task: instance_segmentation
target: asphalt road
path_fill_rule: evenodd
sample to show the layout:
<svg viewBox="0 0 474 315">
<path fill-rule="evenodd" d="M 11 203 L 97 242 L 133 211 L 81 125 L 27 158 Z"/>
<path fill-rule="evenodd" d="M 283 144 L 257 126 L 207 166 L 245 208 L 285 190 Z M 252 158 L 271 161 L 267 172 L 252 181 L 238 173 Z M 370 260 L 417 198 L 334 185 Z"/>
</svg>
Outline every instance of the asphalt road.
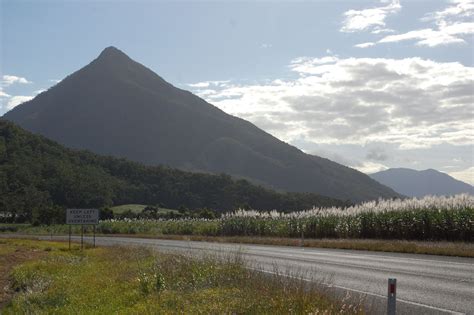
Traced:
<svg viewBox="0 0 474 315">
<path fill-rule="evenodd" d="M 272 273 L 276 266 L 280 272 L 294 274 L 304 278 L 328 284 L 333 293 L 341 296 L 350 293 L 351 299 L 356 300 L 363 296 L 374 314 L 385 313 L 388 277 L 397 278 L 397 306 L 398 314 L 474 314 L 474 259 L 468 258 L 360 251 L 276 246 L 228 244 L 204 242 L 166 240 L 121 237 L 97 237 L 96 241 L 97 245 L 131 245 L 146 246 L 164 250 L 204 253 L 214 252 L 220 255 L 238 251 L 245 258 L 250 267 Z M 90 237 L 85 240 L 91 241 Z"/>
</svg>

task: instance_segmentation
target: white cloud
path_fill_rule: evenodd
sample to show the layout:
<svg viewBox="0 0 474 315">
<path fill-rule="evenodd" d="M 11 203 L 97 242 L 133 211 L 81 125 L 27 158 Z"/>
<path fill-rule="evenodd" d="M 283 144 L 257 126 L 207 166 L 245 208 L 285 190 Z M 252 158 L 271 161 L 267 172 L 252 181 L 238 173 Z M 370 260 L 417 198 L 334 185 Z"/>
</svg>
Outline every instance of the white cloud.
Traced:
<svg viewBox="0 0 474 315">
<path fill-rule="evenodd" d="M 474 0 L 453 0 L 449 2 L 452 4 L 443 10 L 429 13 L 421 20 L 426 21 L 434 21 L 437 23 L 448 20 L 453 19 L 457 19 L 460 17 L 464 18 L 468 18 L 474 15 Z"/>
<path fill-rule="evenodd" d="M 371 32 L 374 34 L 390 33 L 394 33 L 395 31 L 395 30 L 387 28 L 376 28 Z"/>
<path fill-rule="evenodd" d="M 454 44 L 461 44 L 466 43 L 466 38 L 471 38 L 474 33 L 474 24 L 471 17 L 474 16 L 474 0 L 452 0 L 444 10 L 428 13 L 420 21 L 425 22 L 432 23 L 432 25 L 424 28 L 412 30 L 404 33 L 384 36 L 380 41 L 357 44 L 355 47 L 360 48 L 366 48 L 376 44 L 387 43 L 392 43 L 404 41 L 413 41 L 419 46 L 426 46 L 431 47 Z M 371 9 L 361 10 L 349 10 L 345 14 L 344 26 L 340 29 L 345 32 L 364 31 L 370 31 L 374 34 L 380 34 L 388 32 L 394 32 L 394 30 L 385 27 L 385 20 L 388 15 L 399 11 L 401 7 L 398 1 L 394 1 L 386 6 Z"/>
<path fill-rule="evenodd" d="M 12 75 L 2 75 L 0 90 L 0 97 L 2 100 L 0 106 L 0 111 L 3 106 L 3 110 L 9 110 L 22 103 L 33 98 L 32 96 L 23 96 L 19 95 L 17 96 L 13 96 L 5 92 L 3 88 L 8 87 L 14 84 L 28 84 L 32 83 L 32 82 L 23 77 Z"/>
<path fill-rule="evenodd" d="M 215 80 L 213 81 L 206 81 L 188 84 L 187 85 L 193 88 L 199 88 L 216 87 L 223 87 L 227 85 L 230 81 L 228 80 Z"/>
<path fill-rule="evenodd" d="M 25 78 L 12 75 L 3 75 L 2 78 L 2 87 L 7 87 L 13 84 L 17 83 L 21 84 L 25 84 L 32 83 Z"/>
<path fill-rule="evenodd" d="M 198 88 L 202 88 L 207 87 L 211 84 L 210 83 L 206 81 L 207 82 L 200 82 L 192 84 L 187 84 L 191 87 Z"/>
<path fill-rule="evenodd" d="M 9 110 L 13 109 L 15 107 L 20 104 L 30 100 L 34 97 L 32 96 L 13 96 L 9 98 L 6 105 L 6 109 Z"/>
<path fill-rule="evenodd" d="M 354 45 L 354 47 L 361 48 L 367 48 L 375 45 L 375 43 L 373 42 L 365 42 L 367 43 L 363 43 Z"/>
<path fill-rule="evenodd" d="M 10 97 L 10 95 L 6 93 L 1 89 L 0 90 L 0 98 L 6 98 Z"/>
<path fill-rule="evenodd" d="M 362 165 L 358 166 L 352 166 L 356 169 L 366 174 L 371 174 L 388 169 L 388 167 L 384 165 L 379 163 L 373 162 L 367 161 L 369 162 L 363 162 Z"/>
<path fill-rule="evenodd" d="M 391 43 L 405 41 L 414 41 L 416 45 L 432 47 L 444 45 L 467 43 L 465 38 L 471 38 L 474 33 L 474 24 L 471 17 L 474 16 L 474 0 L 455 0 L 450 2 L 450 5 L 443 10 L 429 13 L 420 21 L 432 23 L 429 27 L 409 31 L 404 33 L 385 36 L 376 43 Z M 356 45 L 356 47 L 364 48 L 364 47 Z"/>
<path fill-rule="evenodd" d="M 367 9 L 359 10 L 349 10 L 344 13 L 344 18 L 343 25 L 340 30 L 344 32 L 372 31 L 374 33 L 378 33 L 391 30 L 385 28 L 385 21 L 388 16 L 396 13 L 400 11 L 401 7 L 399 0 L 391 0 L 387 5 L 379 7 Z"/>
<path fill-rule="evenodd" d="M 461 171 L 451 172 L 448 173 L 448 174 L 453 177 L 464 182 L 474 185 L 474 166 L 473 166 Z"/>
<path fill-rule="evenodd" d="M 380 58 L 341 58 L 330 56 L 321 58 L 298 58 L 292 61 L 288 67 L 299 75 L 296 79 L 277 80 L 256 84 L 236 84 L 228 83 L 224 86 L 211 86 L 194 90 L 199 95 L 228 113 L 247 119 L 267 131 L 288 142 L 298 141 L 304 139 L 321 144 L 347 144 L 362 145 L 375 142 L 389 143 L 405 150 L 419 148 L 427 148 L 444 143 L 456 145 L 474 145 L 474 140 L 472 136 L 474 128 L 472 114 L 474 110 L 474 68 L 465 66 L 456 62 L 445 63 L 417 58 L 394 59 Z"/>
<path fill-rule="evenodd" d="M 271 48 L 273 47 L 273 45 L 268 43 L 263 43 L 259 46 L 264 49 Z"/>
<path fill-rule="evenodd" d="M 429 28 L 412 31 L 406 33 L 395 35 L 390 35 L 381 39 L 378 43 L 386 43 L 410 40 L 415 40 L 417 45 L 422 45 L 432 47 L 442 45 L 447 45 L 457 43 L 465 43 L 465 40 L 461 36 L 472 34 L 474 34 L 474 23 L 458 23 L 456 24 L 440 26 L 438 30 L 434 30 Z"/>
</svg>

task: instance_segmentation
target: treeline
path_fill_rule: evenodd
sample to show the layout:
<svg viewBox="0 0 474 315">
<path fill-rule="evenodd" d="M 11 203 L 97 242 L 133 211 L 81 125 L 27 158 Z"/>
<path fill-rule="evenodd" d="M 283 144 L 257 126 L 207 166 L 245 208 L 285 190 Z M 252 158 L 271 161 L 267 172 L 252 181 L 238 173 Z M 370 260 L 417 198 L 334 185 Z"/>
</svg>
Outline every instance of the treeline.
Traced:
<svg viewBox="0 0 474 315">
<path fill-rule="evenodd" d="M 190 219 L 215 219 L 221 217 L 222 213 L 216 210 L 208 209 L 207 208 L 190 210 L 184 207 L 177 210 L 162 209 L 158 206 L 149 205 L 138 212 L 130 210 L 118 213 L 114 213 L 112 209 L 108 208 L 104 208 L 99 212 L 101 219 L 105 220 L 110 219 L 122 220 L 126 219 L 139 220 L 167 220 Z"/>
<path fill-rule="evenodd" d="M 97 155 L 86 151 L 71 150 L 41 136 L 32 134 L 9 122 L 0 119 L 0 220 L 14 222 L 60 223 L 64 218 L 64 209 L 68 207 L 103 208 L 115 205 L 134 203 L 145 204 L 162 204 L 169 208 L 177 209 L 182 207 L 192 210 L 206 208 L 221 212 L 243 207 L 265 210 L 275 209 L 285 211 L 292 211 L 310 208 L 314 206 L 345 206 L 347 202 L 309 193 L 281 193 L 254 185 L 244 179 L 236 180 L 225 174 L 217 175 L 187 172 L 162 166 L 151 167 L 117 158 Z"/>
</svg>

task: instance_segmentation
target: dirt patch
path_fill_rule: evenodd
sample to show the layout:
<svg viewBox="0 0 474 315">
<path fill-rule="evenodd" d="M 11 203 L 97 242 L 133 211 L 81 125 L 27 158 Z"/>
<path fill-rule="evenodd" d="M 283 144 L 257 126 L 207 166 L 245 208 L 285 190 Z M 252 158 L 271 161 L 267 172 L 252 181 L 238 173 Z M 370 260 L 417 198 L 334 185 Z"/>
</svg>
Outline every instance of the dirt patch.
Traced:
<svg viewBox="0 0 474 315">
<path fill-rule="evenodd" d="M 0 256 L 0 310 L 4 307 L 12 297 L 14 292 L 10 288 L 10 280 L 9 275 L 13 268 L 18 265 L 27 261 L 38 259 L 46 255 L 46 253 L 37 249 L 33 249 L 23 248 L 20 247 L 15 250 L 14 251 Z"/>
</svg>

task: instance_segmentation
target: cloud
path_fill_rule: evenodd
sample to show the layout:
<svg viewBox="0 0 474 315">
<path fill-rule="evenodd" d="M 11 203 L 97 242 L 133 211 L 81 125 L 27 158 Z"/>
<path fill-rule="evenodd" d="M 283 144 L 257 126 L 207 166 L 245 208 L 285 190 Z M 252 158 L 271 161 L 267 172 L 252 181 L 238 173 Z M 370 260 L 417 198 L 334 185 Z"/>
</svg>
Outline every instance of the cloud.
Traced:
<svg viewBox="0 0 474 315">
<path fill-rule="evenodd" d="M 186 84 L 189 86 L 193 88 L 205 88 L 213 86 L 214 87 L 223 87 L 227 85 L 230 81 L 228 80 L 215 80 L 213 81 L 205 81 L 194 83 Z"/>
<path fill-rule="evenodd" d="M 268 43 L 263 43 L 259 46 L 264 49 L 271 48 L 273 47 L 273 45 Z"/>
<path fill-rule="evenodd" d="M 366 43 L 362 43 L 354 45 L 354 47 L 359 48 L 367 48 L 375 45 L 375 43 L 373 42 L 364 42 Z"/>
<path fill-rule="evenodd" d="M 0 98 L 6 98 L 10 97 L 10 95 L 6 93 L 0 88 Z"/>
<path fill-rule="evenodd" d="M 6 109 L 9 110 L 13 109 L 15 107 L 20 104 L 30 100 L 33 99 L 33 96 L 11 96 L 8 100 L 6 105 Z"/>
<path fill-rule="evenodd" d="M 366 161 L 368 162 L 363 162 L 362 165 L 358 166 L 354 166 L 354 168 L 366 174 L 371 174 L 388 169 L 388 167 L 382 164 L 374 162 Z"/>
<path fill-rule="evenodd" d="M 366 156 L 366 157 L 368 160 L 379 161 L 386 161 L 388 158 L 388 156 L 382 148 L 373 148 L 369 150 Z"/>
<path fill-rule="evenodd" d="M 474 185 L 474 166 L 472 166 L 468 168 L 460 171 L 453 172 L 449 172 L 448 174 L 453 177 L 461 181 Z"/>
<path fill-rule="evenodd" d="M 375 34 L 390 33 L 394 33 L 395 31 L 395 30 L 387 28 L 377 28 L 373 30 L 372 33 Z"/>
<path fill-rule="evenodd" d="M 7 87 L 13 84 L 19 83 L 20 84 L 27 84 L 32 83 L 25 78 L 12 75 L 3 75 L 2 77 L 2 81 L 1 83 L 2 87 Z"/>
<path fill-rule="evenodd" d="M 297 78 L 285 80 L 276 80 L 254 84 L 237 84 L 229 82 L 222 86 L 211 86 L 193 91 L 199 95 L 228 113 L 247 119 L 283 140 L 291 143 L 303 139 L 321 144 L 349 144 L 364 145 L 368 143 L 390 143 L 402 149 L 428 148 L 438 144 L 473 145 L 473 134 L 472 114 L 474 107 L 474 68 L 465 66 L 456 62 L 439 62 L 418 58 L 393 59 L 381 58 L 340 58 L 332 56 L 319 58 L 298 57 L 289 63 L 289 69 L 297 74 Z"/>
<path fill-rule="evenodd" d="M 16 84 L 28 84 L 32 83 L 32 82 L 23 77 L 12 75 L 2 75 L 0 90 L 0 99 L 2 99 L 0 109 L 9 110 L 22 103 L 34 97 L 28 96 L 13 96 L 5 92 L 3 88 Z"/>
<path fill-rule="evenodd" d="M 429 13 L 423 18 L 422 17 L 422 21 L 433 21 L 437 23 L 448 20 L 457 19 L 460 17 L 464 18 L 468 18 L 474 15 L 474 0 L 453 0 L 449 2 L 452 4 L 443 10 Z"/>
<path fill-rule="evenodd" d="M 467 43 L 461 36 L 474 34 L 474 23 L 456 23 L 456 24 L 440 26 L 438 30 L 434 30 L 429 28 L 412 31 L 406 33 L 395 35 L 390 35 L 385 37 L 378 41 L 378 43 L 384 43 L 397 42 L 411 40 L 415 40 L 417 45 L 433 47 L 436 46 L 460 43 Z"/>
<path fill-rule="evenodd" d="M 343 24 L 340 30 L 342 32 L 349 32 L 370 31 L 374 33 L 386 32 L 387 31 L 393 31 L 385 28 L 385 21 L 388 16 L 396 13 L 400 11 L 401 7 L 399 0 L 394 0 L 383 6 L 374 8 L 359 10 L 349 10 L 344 13 L 344 17 Z"/>
<path fill-rule="evenodd" d="M 440 11 L 432 12 L 425 15 L 420 21 L 432 24 L 428 27 L 422 28 L 399 34 L 394 34 L 385 36 L 376 42 L 370 43 L 364 43 L 356 45 L 354 47 L 363 48 L 373 46 L 374 44 L 391 43 L 406 41 L 414 41 L 416 45 L 423 46 L 432 47 L 455 44 L 462 44 L 466 43 L 465 38 L 471 38 L 474 33 L 474 24 L 471 17 L 474 16 L 474 0 L 453 0 L 446 8 Z M 372 33 L 382 33 L 379 31 L 372 31 Z"/>
<path fill-rule="evenodd" d="M 191 87 L 198 88 L 202 88 L 207 87 L 211 84 L 208 82 L 199 82 L 197 83 L 191 84 L 187 84 Z"/>
</svg>

